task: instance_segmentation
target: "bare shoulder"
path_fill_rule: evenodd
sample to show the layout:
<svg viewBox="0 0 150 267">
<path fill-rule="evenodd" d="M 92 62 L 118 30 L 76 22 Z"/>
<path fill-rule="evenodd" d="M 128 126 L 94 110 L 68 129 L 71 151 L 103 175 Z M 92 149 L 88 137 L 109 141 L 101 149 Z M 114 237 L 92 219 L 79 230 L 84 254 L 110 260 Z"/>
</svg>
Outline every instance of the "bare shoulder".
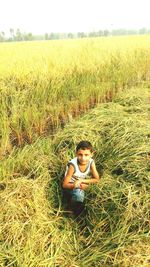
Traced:
<svg viewBox="0 0 150 267">
<path fill-rule="evenodd" d="M 96 168 L 95 161 L 93 160 L 92 159 L 91 166 L 90 165 L 91 169 Z"/>
<path fill-rule="evenodd" d="M 72 175 L 74 172 L 74 168 L 73 164 L 69 164 L 68 169 L 66 175 Z"/>
<path fill-rule="evenodd" d="M 94 178 L 99 179 L 99 175 L 95 164 L 94 159 L 91 164 L 91 169 L 90 167 L 91 171 L 91 172 Z"/>
</svg>

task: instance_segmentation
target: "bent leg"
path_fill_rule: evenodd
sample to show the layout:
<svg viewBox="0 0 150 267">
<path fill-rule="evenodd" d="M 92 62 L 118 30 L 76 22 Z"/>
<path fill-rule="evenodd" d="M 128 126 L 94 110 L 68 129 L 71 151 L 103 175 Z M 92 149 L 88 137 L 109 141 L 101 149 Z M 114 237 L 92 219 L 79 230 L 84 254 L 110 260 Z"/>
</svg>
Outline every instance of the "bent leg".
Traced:
<svg viewBox="0 0 150 267">
<path fill-rule="evenodd" d="M 72 194 L 71 203 L 73 212 L 75 216 L 79 216 L 84 210 L 84 198 L 85 194 L 83 190 L 79 189 L 74 189 L 73 191 L 72 189 Z"/>
<path fill-rule="evenodd" d="M 78 202 L 72 201 L 71 205 L 72 203 L 72 209 L 75 216 L 76 217 L 77 217 L 84 212 L 84 210 L 85 206 L 83 202 Z"/>
</svg>

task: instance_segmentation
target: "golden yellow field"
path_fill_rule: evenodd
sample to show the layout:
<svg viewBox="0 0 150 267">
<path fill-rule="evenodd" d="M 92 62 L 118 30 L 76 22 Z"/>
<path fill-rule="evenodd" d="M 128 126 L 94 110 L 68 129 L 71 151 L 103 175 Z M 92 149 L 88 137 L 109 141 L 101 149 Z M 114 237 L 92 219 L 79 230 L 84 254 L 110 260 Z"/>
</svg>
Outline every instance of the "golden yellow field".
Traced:
<svg viewBox="0 0 150 267">
<path fill-rule="evenodd" d="M 0 191 L 0 267 L 99 267 L 103 266 L 126 267 L 148 267 L 150 262 L 149 212 L 150 142 L 150 118 L 149 114 L 150 92 L 150 36 L 142 36 L 116 37 L 53 41 L 4 43 L 0 43 Z M 83 218 L 84 228 L 66 212 L 62 200 L 62 194 L 61 185 L 67 162 L 74 154 L 75 147 L 78 142 L 86 139 L 91 141 L 95 150 L 94 159 L 101 178 L 97 186 L 91 186 L 86 194 L 85 203 L 87 210 L 86 214 Z"/>
<path fill-rule="evenodd" d="M 64 125 L 71 118 L 79 114 L 84 112 L 98 103 L 110 100 L 117 91 L 133 85 L 150 78 L 150 36 L 131 36 L 129 37 L 115 37 L 71 40 L 48 41 L 13 43 L 0 43 L 0 71 L 1 117 L 0 129 L 1 139 L 1 156 L 11 150 L 13 145 L 23 145 L 25 142 L 32 143 L 37 136 L 52 131 L 60 125 Z"/>
</svg>

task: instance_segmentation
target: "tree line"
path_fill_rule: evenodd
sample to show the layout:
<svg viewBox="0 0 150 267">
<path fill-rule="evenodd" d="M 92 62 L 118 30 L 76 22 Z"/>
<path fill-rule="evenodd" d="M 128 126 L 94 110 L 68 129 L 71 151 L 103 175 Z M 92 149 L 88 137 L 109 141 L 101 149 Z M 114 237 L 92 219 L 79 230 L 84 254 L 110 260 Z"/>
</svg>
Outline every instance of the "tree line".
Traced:
<svg viewBox="0 0 150 267">
<path fill-rule="evenodd" d="M 2 31 L 0 33 L 0 42 L 4 42 L 23 41 L 44 40 L 48 40 L 65 39 L 81 38 L 92 37 L 96 37 L 113 36 L 126 35 L 145 34 L 150 34 L 150 29 L 144 28 L 145 27 L 142 28 L 137 30 L 135 29 L 125 29 L 123 28 L 110 30 L 106 29 L 102 30 L 87 32 L 83 32 L 71 33 L 73 32 L 67 33 L 55 33 L 57 32 L 46 33 L 42 35 L 36 35 L 30 32 L 29 33 L 21 32 L 21 31 L 18 27 L 17 31 L 12 28 L 10 28 L 9 32 L 9 36 L 4 33 L 6 32 Z"/>
</svg>

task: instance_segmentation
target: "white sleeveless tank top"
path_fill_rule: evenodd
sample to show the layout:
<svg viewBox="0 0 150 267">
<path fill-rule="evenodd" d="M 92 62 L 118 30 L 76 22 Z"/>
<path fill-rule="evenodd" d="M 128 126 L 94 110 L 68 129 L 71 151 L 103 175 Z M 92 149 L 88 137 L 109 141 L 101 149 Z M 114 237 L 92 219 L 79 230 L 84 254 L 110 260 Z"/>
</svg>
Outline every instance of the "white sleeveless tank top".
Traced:
<svg viewBox="0 0 150 267">
<path fill-rule="evenodd" d="M 76 179 L 75 177 L 82 178 L 80 179 L 85 179 L 88 174 L 90 173 L 90 169 L 91 165 L 94 160 L 91 158 L 88 163 L 86 168 L 85 172 L 80 171 L 78 164 L 78 161 L 76 156 L 75 158 L 74 158 L 68 162 L 65 174 L 65 176 L 68 170 L 69 165 L 73 165 L 74 167 L 75 172 L 74 173 L 72 177 L 71 178 L 70 182 L 73 183 L 74 183 Z"/>
</svg>

